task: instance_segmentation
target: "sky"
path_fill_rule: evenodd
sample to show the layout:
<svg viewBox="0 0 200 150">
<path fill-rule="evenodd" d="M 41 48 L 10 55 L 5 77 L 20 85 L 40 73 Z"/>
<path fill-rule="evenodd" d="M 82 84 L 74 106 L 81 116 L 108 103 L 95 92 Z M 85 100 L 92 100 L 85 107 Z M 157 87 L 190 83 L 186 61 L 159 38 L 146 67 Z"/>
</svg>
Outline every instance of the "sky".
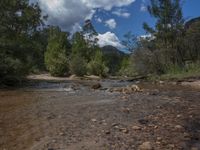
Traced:
<svg viewBox="0 0 200 150">
<path fill-rule="evenodd" d="M 60 26 L 64 31 L 68 31 L 72 33 L 81 30 L 81 27 L 86 19 L 91 19 L 92 22 L 96 30 L 99 34 L 98 36 L 99 40 L 99 46 L 111 45 L 116 47 L 120 49 L 123 47 L 120 42 L 123 38 L 123 35 L 129 31 L 130 31 L 137 36 L 146 35 L 147 33 L 143 30 L 142 26 L 145 21 L 152 27 L 155 23 L 155 19 L 151 17 L 148 13 L 146 8 L 150 0 L 31 0 L 31 2 L 38 2 L 41 8 L 44 15 L 48 14 L 47 24 Z M 186 20 L 188 20 L 195 17 L 200 16 L 200 0 L 184 0 L 183 4 L 183 15 Z"/>
</svg>

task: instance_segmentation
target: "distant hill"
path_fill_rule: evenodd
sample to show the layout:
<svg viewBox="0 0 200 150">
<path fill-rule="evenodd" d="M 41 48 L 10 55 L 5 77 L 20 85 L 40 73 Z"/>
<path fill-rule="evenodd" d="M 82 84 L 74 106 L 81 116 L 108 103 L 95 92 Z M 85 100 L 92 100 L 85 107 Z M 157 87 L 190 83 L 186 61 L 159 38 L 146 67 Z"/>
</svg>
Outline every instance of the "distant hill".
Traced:
<svg viewBox="0 0 200 150">
<path fill-rule="evenodd" d="M 106 45 L 108 46 L 105 46 L 101 48 L 104 55 L 105 54 L 115 54 L 120 56 L 124 56 L 128 54 L 126 54 L 115 47 L 110 45 Z"/>
<path fill-rule="evenodd" d="M 194 18 L 190 20 L 185 23 L 185 29 L 188 29 L 192 24 L 196 22 L 200 22 L 200 17 L 196 17 L 198 18 Z"/>
</svg>

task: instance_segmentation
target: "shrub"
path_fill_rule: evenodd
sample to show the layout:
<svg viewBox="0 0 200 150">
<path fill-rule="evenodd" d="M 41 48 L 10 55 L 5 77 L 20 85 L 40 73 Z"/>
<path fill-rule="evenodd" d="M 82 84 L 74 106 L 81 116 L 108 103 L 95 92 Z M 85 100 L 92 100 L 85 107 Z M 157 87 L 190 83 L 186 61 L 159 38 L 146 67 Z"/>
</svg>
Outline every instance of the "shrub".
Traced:
<svg viewBox="0 0 200 150">
<path fill-rule="evenodd" d="M 69 70 L 68 65 L 68 58 L 67 53 L 68 55 L 68 51 L 67 46 L 68 48 L 67 34 L 63 32 L 58 28 L 56 28 L 52 27 L 50 30 L 50 34 L 49 36 L 47 50 L 45 53 L 45 61 L 46 67 L 49 71 L 51 75 L 56 76 L 63 76 L 67 74 L 68 74 Z"/>
<path fill-rule="evenodd" d="M 79 55 L 78 54 L 73 56 L 72 57 L 70 63 L 70 73 L 73 74 L 77 75 L 78 76 L 82 76 L 86 74 L 87 72 L 87 64 L 85 59 Z"/>
<path fill-rule="evenodd" d="M 107 74 L 109 70 L 107 66 L 106 68 L 105 62 L 104 64 L 102 52 L 98 51 L 97 51 L 93 60 L 90 61 L 87 66 L 88 70 L 88 74 L 93 75 L 102 76 L 100 77 L 105 77 Z"/>
</svg>

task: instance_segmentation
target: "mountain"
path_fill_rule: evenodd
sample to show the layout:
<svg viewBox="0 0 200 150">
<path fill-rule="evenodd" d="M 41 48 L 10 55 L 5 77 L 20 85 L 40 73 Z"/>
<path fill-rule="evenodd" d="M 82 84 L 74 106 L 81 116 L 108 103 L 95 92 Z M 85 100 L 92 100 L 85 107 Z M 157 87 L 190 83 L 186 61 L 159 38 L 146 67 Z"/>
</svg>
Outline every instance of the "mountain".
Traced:
<svg viewBox="0 0 200 150">
<path fill-rule="evenodd" d="M 105 46 L 101 48 L 104 55 L 105 54 L 115 54 L 119 56 L 124 56 L 128 54 L 126 54 L 115 47 L 110 45 L 106 45 L 108 46 Z"/>
</svg>

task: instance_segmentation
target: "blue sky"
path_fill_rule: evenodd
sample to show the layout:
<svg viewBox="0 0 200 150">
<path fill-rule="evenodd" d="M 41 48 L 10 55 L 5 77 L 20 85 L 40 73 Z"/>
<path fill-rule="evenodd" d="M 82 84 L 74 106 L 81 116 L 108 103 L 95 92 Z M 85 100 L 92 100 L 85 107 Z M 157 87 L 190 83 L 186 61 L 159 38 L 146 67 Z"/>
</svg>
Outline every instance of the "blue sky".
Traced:
<svg viewBox="0 0 200 150">
<path fill-rule="evenodd" d="M 95 15 L 99 16 L 105 20 L 110 18 L 114 18 L 116 21 L 117 25 L 115 29 L 111 30 L 113 32 L 121 39 L 122 39 L 125 32 L 131 31 L 136 35 L 141 35 L 146 34 L 142 27 L 143 23 L 143 22 L 147 22 L 149 25 L 153 26 L 155 21 L 155 19 L 150 16 L 147 11 L 141 11 L 141 7 L 144 5 L 146 6 L 149 1 L 147 0 L 146 1 L 144 4 L 142 0 L 135 0 L 137 1 L 133 3 L 129 6 L 124 7 L 127 11 L 128 12 L 131 14 L 129 18 L 127 18 L 119 17 L 110 13 L 106 15 L 105 13 L 100 12 L 97 14 Z M 185 0 L 185 2 L 183 4 L 183 14 L 185 19 L 187 20 L 195 17 L 200 16 L 200 0 Z M 93 22 L 95 27 L 98 32 L 103 33 L 108 31 L 109 30 L 110 32 L 110 29 L 102 24 L 95 21 L 95 19 L 93 19 Z"/>
<path fill-rule="evenodd" d="M 64 31 L 68 31 L 72 33 L 76 32 L 81 30 L 81 27 L 86 19 L 91 19 L 94 26 L 99 34 L 98 37 L 100 46 L 111 45 L 122 49 L 121 40 L 123 39 L 123 35 L 129 31 L 131 31 L 137 36 L 146 34 L 142 27 L 144 22 L 146 22 L 150 25 L 153 26 L 155 22 L 154 18 L 151 17 L 145 9 L 148 4 L 151 0 L 31 0 L 31 2 L 38 2 L 41 8 L 44 15 L 48 14 L 47 24 L 52 25 L 58 26 Z M 184 0 L 183 6 L 183 10 L 184 18 L 188 20 L 195 17 L 200 16 L 200 0 Z"/>
</svg>

